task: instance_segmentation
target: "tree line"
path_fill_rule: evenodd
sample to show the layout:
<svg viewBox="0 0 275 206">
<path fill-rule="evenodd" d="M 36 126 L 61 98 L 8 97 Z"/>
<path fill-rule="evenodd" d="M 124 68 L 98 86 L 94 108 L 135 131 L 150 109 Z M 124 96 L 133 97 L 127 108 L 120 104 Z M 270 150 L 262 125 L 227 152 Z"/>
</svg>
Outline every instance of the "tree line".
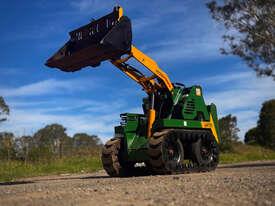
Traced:
<svg viewBox="0 0 275 206">
<path fill-rule="evenodd" d="M 257 144 L 274 149 L 275 149 L 275 99 L 264 102 L 261 109 L 258 122 L 256 127 L 250 129 L 245 135 L 245 140 L 244 138 L 245 143 L 250 144 Z"/>
<path fill-rule="evenodd" d="M 66 128 L 59 124 L 51 124 L 40 129 L 33 135 L 24 135 L 20 137 L 15 137 L 14 133 L 6 132 L 0 132 L 0 160 L 22 160 L 26 162 L 33 161 L 50 161 L 54 159 L 66 157 L 79 156 L 91 156 L 99 153 L 102 146 L 102 143 L 97 135 L 91 135 L 84 133 L 77 133 L 70 137 L 66 132 Z M 10 110 L 3 97 L 0 96 L 0 123 L 7 120 Z"/>
<path fill-rule="evenodd" d="M 21 160 L 26 162 L 41 161 L 50 161 L 54 159 L 59 159 L 67 157 L 82 156 L 93 156 L 98 154 L 102 146 L 100 139 L 95 135 L 89 135 L 85 133 L 77 133 L 72 136 L 74 137 L 69 137 L 66 132 L 66 128 L 59 124 L 51 124 L 40 129 L 32 136 L 27 136 L 15 137 L 13 133 L 5 132 L 0 132 L 0 159 L 9 161 L 12 160 Z"/>
<path fill-rule="evenodd" d="M 255 145 L 259 145 L 271 149 L 275 150 L 275 99 L 265 101 L 262 105 L 257 123 L 257 126 L 250 129 L 245 133 L 244 142 L 246 144 Z M 222 141 L 220 147 L 221 151 L 229 152 L 234 150 L 234 144 L 241 143 L 238 135 L 239 129 L 237 125 L 237 117 L 233 116 L 230 114 L 226 116 L 219 119 L 219 124 L 221 136 Z"/>
<path fill-rule="evenodd" d="M 54 159 L 60 159 L 65 157 L 82 156 L 93 156 L 98 154 L 102 146 L 102 143 L 97 135 L 91 135 L 84 133 L 76 133 L 71 137 L 67 135 L 65 127 L 59 124 L 50 124 L 38 130 L 35 134 L 31 136 L 29 135 L 25 136 L 17 137 L 12 133 L 8 132 L 0 132 L 0 160 L 21 160 L 26 162 L 41 161 L 50 161 Z M 6 121 L 9 110 L 8 106 L 2 97 L 0 97 L 0 122 Z"/>
</svg>

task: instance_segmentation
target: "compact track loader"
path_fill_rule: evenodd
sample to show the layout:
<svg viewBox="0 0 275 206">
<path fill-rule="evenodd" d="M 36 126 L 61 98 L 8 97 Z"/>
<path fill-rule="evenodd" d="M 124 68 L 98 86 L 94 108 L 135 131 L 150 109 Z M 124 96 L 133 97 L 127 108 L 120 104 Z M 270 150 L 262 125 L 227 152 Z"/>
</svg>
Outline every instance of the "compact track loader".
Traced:
<svg viewBox="0 0 275 206">
<path fill-rule="evenodd" d="M 122 7 L 115 7 L 113 12 L 75 30 L 70 32 L 70 40 L 50 58 L 46 62 L 47 67 L 57 68 L 66 72 L 74 72 L 88 66 L 97 67 L 103 61 L 107 60 L 124 73 L 139 84 L 147 94 L 147 97 L 143 99 L 143 114 L 139 114 L 127 113 L 121 114 L 121 124 L 115 127 L 114 137 L 105 144 L 101 155 L 103 167 L 110 176 L 123 176 L 134 175 L 141 165 L 145 165 L 146 171 L 152 174 L 164 174 L 207 171 L 214 170 L 217 166 L 219 159 L 219 152 L 218 145 L 221 141 L 219 131 L 216 107 L 215 104 L 206 105 L 203 96 L 203 92 L 201 86 L 195 85 L 188 87 L 179 83 L 172 83 L 166 73 L 161 70 L 155 61 L 146 55 L 132 44 L 132 35 L 131 22 L 128 17 L 123 15 L 123 11 Z M 140 63 L 143 67 L 147 68 L 151 75 L 147 76 L 139 70 L 131 65 L 129 60 L 135 60 Z"/>
</svg>

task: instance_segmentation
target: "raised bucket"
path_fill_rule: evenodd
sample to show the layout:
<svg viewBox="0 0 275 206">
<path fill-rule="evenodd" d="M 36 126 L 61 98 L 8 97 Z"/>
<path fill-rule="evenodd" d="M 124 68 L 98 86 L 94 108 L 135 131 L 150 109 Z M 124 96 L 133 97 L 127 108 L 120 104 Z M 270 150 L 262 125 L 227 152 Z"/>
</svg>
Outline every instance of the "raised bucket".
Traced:
<svg viewBox="0 0 275 206">
<path fill-rule="evenodd" d="M 112 60 L 117 59 L 124 54 L 128 53 L 131 49 L 132 39 L 131 23 L 129 18 L 125 16 L 119 17 L 119 7 L 115 7 L 113 12 L 96 20 L 94 20 L 90 23 L 70 32 L 70 40 L 63 46 L 51 57 L 46 61 L 45 65 L 53 68 L 57 68 L 63 71 L 69 72 L 73 72 L 79 70 L 84 67 L 89 66 L 95 67 L 99 65 L 102 61 L 107 60 Z"/>
</svg>

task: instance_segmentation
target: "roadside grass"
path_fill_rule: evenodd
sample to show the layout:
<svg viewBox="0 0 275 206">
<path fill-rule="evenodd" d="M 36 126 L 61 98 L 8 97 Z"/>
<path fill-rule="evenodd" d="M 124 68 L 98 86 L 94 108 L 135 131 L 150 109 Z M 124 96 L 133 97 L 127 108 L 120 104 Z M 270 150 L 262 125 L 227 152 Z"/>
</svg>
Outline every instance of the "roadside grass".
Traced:
<svg viewBox="0 0 275 206">
<path fill-rule="evenodd" d="M 55 160 L 51 161 L 43 162 L 28 163 L 26 164 L 22 161 L 17 160 L 5 161 L 0 161 L 0 182 L 14 181 L 20 178 L 38 176 L 55 174 L 74 173 L 82 173 L 93 172 L 102 169 L 101 161 L 99 155 L 93 155 L 95 156 L 83 157 L 73 157 Z M 228 153 L 221 153 L 220 160 L 220 164 L 238 163 L 242 162 L 262 160 L 275 160 L 275 151 L 271 150 L 258 146 L 247 145 L 241 144 L 235 144 L 232 152 Z"/>
<path fill-rule="evenodd" d="M 98 170 L 102 168 L 100 157 L 96 156 L 94 157 L 74 157 L 56 160 L 51 161 L 47 162 L 43 162 L 29 163 L 25 164 L 23 161 L 19 161 L 13 160 L 9 162 L 5 161 L 0 162 L 0 182 L 14 181 L 19 178 L 37 176 L 47 175 L 51 174 L 74 173 L 82 173 L 93 172 Z"/>
<path fill-rule="evenodd" d="M 228 153 L 221 153 L 220 158 L 220 163 L 222 164 L 237 163 L 249 161 L 266 160 L 275 160 L 275 151 L 261 147 L 262 146 L 252 145 L 238 144 L 234 144 L 233 149 L 233 151 Z"/>
</svg>

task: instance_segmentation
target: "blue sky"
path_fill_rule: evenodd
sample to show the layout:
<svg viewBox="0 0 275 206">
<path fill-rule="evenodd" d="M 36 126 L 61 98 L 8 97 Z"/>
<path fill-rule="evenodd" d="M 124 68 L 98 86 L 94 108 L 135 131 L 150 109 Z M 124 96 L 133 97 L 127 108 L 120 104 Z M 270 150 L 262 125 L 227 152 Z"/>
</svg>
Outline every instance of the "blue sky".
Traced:
<svg viewBox="0 0 275 206">
<path fill-rule="evenodd" d="M 108 62 L 104 62 L 98 69 L 84 69 L 75 73 L 64 73 L 58 70 L 46 68 L 43 64 L 47 58 L 69 39 L 68 32 L 88 22 L 93 18 L 97 18 L 110 12 L 114 6 L 118 4 L 124 7 L 125 14 L 132 19 L 134 44 L 157 61 L 159 65 L 169 76 L 172 81 L 181 82 L 187 85 L 200 84 L 204 89 L 204 95 L 207 103 L 213 102 L 217 104 L 219 116 L 221 117 L 230 113 L 237 116 L 241 139 L 248 129 L 256 125 L 262 102 L 275 97 L 275 84 L 270 78 L 257 79 L 253 71 L 246 66 L 238 57 L 219 55 L 219 48 L 223 46 L 221 36 L 224 32 L 223 27 L 212 20 L 203 1 L 181 0 L 176 1 L 165 0 L 139 1 L 83 0 L 49 1 L 51 0 L 32 1 L 28 0 L 22 1 L 9 0 L 0 2 L 0 26 L 1 30 L 0 47 L 0 95 L 4 96 L 11 110 L 9 120 L 0 126 L 0 131 L 10 131 L 18 135 L 32 134 L 38 129 L 50 123 L 59 123 L 65 126 L 69 135 L 79 132 L 86 132 L 90 134 L 98 134 L 104 142 L 113 135 L 113 126 L 120 123 L 119 114 L 125 112 L 141 112 L 141 100 L 145 94 L 137 84 L 126 77 Z"/>
</svg>

